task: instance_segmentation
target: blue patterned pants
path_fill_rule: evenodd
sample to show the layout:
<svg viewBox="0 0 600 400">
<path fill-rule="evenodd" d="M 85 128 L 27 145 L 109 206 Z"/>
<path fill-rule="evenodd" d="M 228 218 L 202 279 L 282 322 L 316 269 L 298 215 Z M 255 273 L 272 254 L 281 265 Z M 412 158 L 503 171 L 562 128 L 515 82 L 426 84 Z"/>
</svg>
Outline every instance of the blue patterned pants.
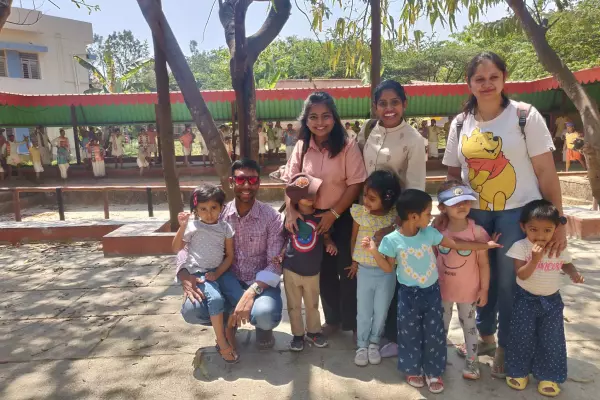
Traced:
<svg viewBox="0 0 600 400">
<path fill-rule="evenodd" d="M 439 377 L 445 372 L 447 352 L 443 318 L 443 310 L 439 285 L 437 282 L 428 288 L 410 287 L 401 284 L 398 293 L 398 317 L 397 321 L 398 333 L 398 369 L 406 375 L 426 375 L 430 377 Z"/>
<path fill-rule="evenodd" d="M 519 378 L 525 377 L 532 373 L 536 379 L 549 381 L 562 384 L 567 378 L 567 363 L 566 344 L 564 332 L 563 313 L 564 306 L 559 292 L 548 296 L 536 296 L 517 286 L 513 304 L 509 343 L 506 350 L 506 372 L 508 377 Z"/>
</svg>

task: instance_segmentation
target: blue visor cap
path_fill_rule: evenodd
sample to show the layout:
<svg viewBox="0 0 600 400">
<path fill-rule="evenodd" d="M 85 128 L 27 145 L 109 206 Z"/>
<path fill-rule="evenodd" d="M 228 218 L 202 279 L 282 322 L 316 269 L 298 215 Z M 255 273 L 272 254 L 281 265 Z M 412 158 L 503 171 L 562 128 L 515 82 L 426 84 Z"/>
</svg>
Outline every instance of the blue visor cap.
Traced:
<svg viewBox="0 0 600 400">
<path fill-rule="evenodd" d="M 466 186 L 458 186 L 447 190 L 439 194 L 438 199 L 439 203 L 443 204 L 447 206 L 453 206 L 461 202 L 466 201 L 478 201 L 475 193 L 470 187 Z"/>
</svg>

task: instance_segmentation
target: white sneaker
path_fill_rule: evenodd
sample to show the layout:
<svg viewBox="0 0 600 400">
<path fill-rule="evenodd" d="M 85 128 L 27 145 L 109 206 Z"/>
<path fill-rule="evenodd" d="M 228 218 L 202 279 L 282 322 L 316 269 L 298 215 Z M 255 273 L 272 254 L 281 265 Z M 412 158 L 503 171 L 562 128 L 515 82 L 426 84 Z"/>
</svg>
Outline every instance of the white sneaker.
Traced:
<svg viewBox="0 0 600 400">
<path fill-rule="evenodd" d="M 367 348 L 360 348 L 356 351 L 356 355 L 354 361 L 357 366 L 367 366 L 369 363 L 369 359 L 368 352 Z"/>
<path fill-rule="evenodd" d="M 368 359 L 369 363 L 374 365 L 382 363 L 381 362 L 381 356 L 379 350 L 379 346 L 376 344 L 370 344 L 368 348 Z"/>
</svg>

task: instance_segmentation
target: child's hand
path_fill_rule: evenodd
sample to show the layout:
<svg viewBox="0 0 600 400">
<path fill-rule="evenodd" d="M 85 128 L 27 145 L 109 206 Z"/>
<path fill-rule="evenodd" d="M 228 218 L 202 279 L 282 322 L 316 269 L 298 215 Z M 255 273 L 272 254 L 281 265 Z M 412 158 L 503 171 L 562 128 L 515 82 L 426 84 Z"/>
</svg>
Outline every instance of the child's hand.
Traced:
<svg viewBox="0 0 600 400">
<path fill-rule="evenodd" d="M 180 227 L 186 226 L 190 217 L 191 214 L 186 212 L 180 212 L 178 215 L 178 220 Z"/>
<path fill-rule="evenodd" d="M 217 274 L 214 272 L 209 272 L 205 274 L 204 277 L 206 281 L 216 281 L 218 278 Z"/>
<path fill-rule="evenodd" d="M 331 255 L 334 256 L 338 253 L 338 250 L 336 246 L 333 242 L 328 242 L 330 243 L 326 243 L 326 252 Z"/>
<path fill-rule="evenodd" d="M 477 305 L 478 307 L 482 307 L 486 305 L 488 301 L 488 290 L 484 290 L 482 289 L 478 291 L 477 296 Z"/>
<path fill-rule="evenodd" d="M 535 243 L 531 251 L 531 257 L 532 261 L 537 262 L 535 263 L 539 262 L 542 258 L 545 252 L 545 250 L 544 246 L 538 245 L 540 244 Z"/>
<path fill-rule="evenodd" d="M 585 281 L 584 277 L 577 271 L 575 271 L 570 274 L 569 275 L 573 283 L 578 284 L 584 283 Z"/>
<path fill-rule="evenodd" d="M 283 261 L 283 256 L 281 255 L 280 255 L 273 257 L 273 258 L 272 262 L 277 265 L 280 267 Z"/>
<path fill-rule="evenodd" d="M 347 275 L 349 279 L 353 279 L 355 277 L 358 270 L 358 263 L 355 261 L 353 261 L 351 265 L 351 266 L 345 268 L 346 271 L 348 271 Z"/>
<path fill-rule="evenodd" d="M 504 246 L 498 243 L 497 243 L 501 235 L 501 233 L 493 233 L 492 237 L 491 235 L 491 240 L 487 242 L 488 248 L 492 249 L 495 248 L 501 248 Z"/>
<path fill-rule="evenodd" d="M 369 250 L 376 250 L 377 248 L 377 246 L 374 240 L 370 237 L 364 237 L 361 242 L 361 245 L 364 249 Z"/>
</svg>

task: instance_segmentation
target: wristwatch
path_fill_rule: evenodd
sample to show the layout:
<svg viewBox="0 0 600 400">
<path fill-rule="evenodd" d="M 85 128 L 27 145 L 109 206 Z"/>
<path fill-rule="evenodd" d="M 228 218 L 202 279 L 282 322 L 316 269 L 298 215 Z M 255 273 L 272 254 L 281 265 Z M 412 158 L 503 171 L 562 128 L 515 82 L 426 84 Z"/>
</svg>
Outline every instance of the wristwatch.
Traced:
<svg viewBox="0 0 600 400">
<path fill-rule="evenodd" d="M 257 294 L 255 295 L 260 296 L 263 292 L 263 290 L 261 286 L 260 286 L 255 282 L 249 287 Z"/>
<path fill-rule="evenodd" d="M 564 215 L 559 217 L 559 221 L 561 225 L 567 225 L 568 220 L 567 219 Z"/>
</svg>

